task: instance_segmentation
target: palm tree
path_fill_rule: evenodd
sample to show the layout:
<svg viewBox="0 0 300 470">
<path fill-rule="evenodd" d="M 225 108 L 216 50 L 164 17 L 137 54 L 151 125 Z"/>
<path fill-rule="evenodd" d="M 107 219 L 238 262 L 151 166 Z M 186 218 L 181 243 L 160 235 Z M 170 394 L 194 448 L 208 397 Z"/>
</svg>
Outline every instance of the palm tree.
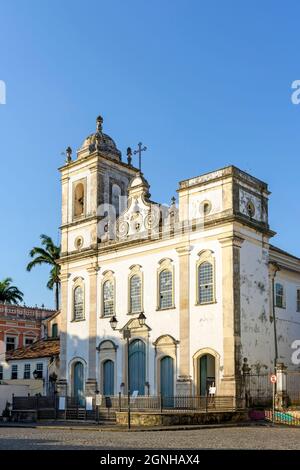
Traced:
<svg viewBox="0 0 300 470">
<path fill-rule="evenodd" d="M 30 252 L 30 257 L 34 259 L 27 265 L 27 271 L 31 271 L 32 268 L 39 265 L 47 264 L 51 266 L 50 275 L 47 287 L 51 290 L 55 289 L 55 299 L 56 309 L 59 310 L 59 300 L 60 280 L 59 276 L 60 272 L 60 267 L 58 263 L 58 259 L 60 258 L 60 246 L 56 246 L 53 241 L 49 236 L 43 234 L 40 236 L 42 247 L 34 247 Z"/>
<path fill-rule="evenodd" d="M 0 281 L 0 302 L 11 304 L 17 304 L 23 300 L 23 298 L 24 294 L 15 286 L 11 285 L 13 279 L 9 278 L 5 278 L 4 280 Z"/>
</svg>

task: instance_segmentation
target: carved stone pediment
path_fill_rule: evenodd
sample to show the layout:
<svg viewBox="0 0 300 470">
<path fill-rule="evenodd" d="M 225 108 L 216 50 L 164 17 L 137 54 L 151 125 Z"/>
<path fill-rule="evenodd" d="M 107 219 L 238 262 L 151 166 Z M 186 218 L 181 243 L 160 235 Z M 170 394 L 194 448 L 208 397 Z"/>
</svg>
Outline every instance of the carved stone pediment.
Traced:
<svg viewBox="0 0 300 470">
<path fill-rule="evenodd" d="M 160 215 L 160 209 L 158 204 L 151 203 L 149 199 L 149 186 L 147 182 L 140 173 L 138 174 L 130 184 L 128 192 L 128 202 L 127 209 L 122 213 L 117 222 L 117 226 L 116 235 L 119 240 L 123 240 L 129 238 L 145 238 L 149 236 L 149 232 L 154 233 L 159 231 Z"/>
</svg>

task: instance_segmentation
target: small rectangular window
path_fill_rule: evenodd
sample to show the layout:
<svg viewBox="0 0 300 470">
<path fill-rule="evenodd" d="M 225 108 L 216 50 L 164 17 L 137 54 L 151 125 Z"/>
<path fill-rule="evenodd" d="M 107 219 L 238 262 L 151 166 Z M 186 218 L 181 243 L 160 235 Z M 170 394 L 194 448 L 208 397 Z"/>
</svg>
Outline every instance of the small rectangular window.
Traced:
<svg viewBox="0 0 300 470">
<path fill-rule="evenodd" d="M 24 379 L 28 379 L 32 378 L 30 376 L 30 364 L 25 364 L 24 367 Z"/>
<path fill-rule="evenodd" d="M 58 327 L 57 323 L 54 323 L 52 326 L 52 338 L 57 338 L 58 336 Z"/>
<path fill-rule="evenodd" d="M 4 366 L 0 365 L 0 381 L 3 380 L 3 367 Z"/>
<path fill-rule="evenodd" d="M 11 336 L 7 336 L 6 339 L 6 350 L 7 352 L 10 351 L 14 350 L 16 347 L 16 337 Z"/>
<path fill-rule="evenodd" d="M 34 340 L 35 339 L 31 338 L 27 337 L 29 338 L 25 338 L 25 346 L 29 346 L 29 345 L 33 344 Z"/>
<path fill-rule="evenodd" d="M 276 283 L 275 290 L 275 306 L 280 308 L 284 308 L 285 307 L 284 302 L 284 288 L 282 284 L 278 283 Z"/>
<path fill-rule="evenodd" d="M 297 312 L 300 312 L 300 289 L 297 289 L 297 299 L 296 306 Z"/>
<path fill-rule="evenodd" d="M 18 366 L 16 365 L 12 365 L 11 375 L 11 379 L 14 380 L 14 379 L 18 379 Z"/>
<path fill-rule="evenodd" d="M 43 363 L 37 363 L 36 368 L 36 373 L 37 371 L 36 378 L 41 379 L 43 378 Z"/>
</svg>

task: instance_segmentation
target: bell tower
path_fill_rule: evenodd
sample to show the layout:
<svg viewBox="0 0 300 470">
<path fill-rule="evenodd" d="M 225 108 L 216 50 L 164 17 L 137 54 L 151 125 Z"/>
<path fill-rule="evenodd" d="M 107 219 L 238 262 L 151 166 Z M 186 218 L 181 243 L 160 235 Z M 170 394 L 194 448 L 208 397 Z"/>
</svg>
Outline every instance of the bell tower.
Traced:
<svg viewBox="0 0 300 470">
<path fill-rule="evenodd" d="M 86 380 L 86 391 L 94 392 L 97 387 L 95 373 L 96 328 L 97 308 L 96 302 L 97 294 L 98 248 L 101 241 L 101 231 L 105 222 L 113 212 L 117 218 L 122 208 L 122 202 L 127 196 L 127 190 L 131 181 L 139 171 L 131 165 L 131 159 L 126 163 L 122 161 L 121 153 L 112 138 L 103 132 L 103 118 L 99 115 L 96 120 L 96 131 L 87 137 L 77 152 L 76 158 L 72 159 L 72 150 L 69 146 L 66 151 L 66 164 L 60 168 L 62 188 L 61 261 L 61 315 L 62 319 L 61 340 L 61 364 L 59 385 L 61 394 L 65 392 L 69 372 L 68 367 L 67 334 L 75 335 L 80 334 L 79 327 L 84 330 L 88 341 L 89 356 L 88 369 Z M 72 312 L 74 300 L 72 292 L 73 284 L 78 272 L 83 273 L 89 278 L 85 280 L 86 289 L 85 294 L 85 324 L 75 324 L 72 318 Z M 74 323 L 70 329 L 70 321 Z"/>
<path fill-rule="evenodd" d="M 96 122 L 96 132 L 87 137 L 77 152 L 77 158 L 72 160 L 72 151 L 70 147 L 66 150 L 66 164 L 60 168 L 62 185 L 62 257 L 81 250 L 92 250 L 96 249 L 99 236 L 97 229 L 99 223 L 107 214 L 111 205 L 117 218 L 122 208 L 122 199 L 126 198 L 128 185 L 138 171 L 130 164 L 122 161 L 121 154 L 112 138 L 102 131 L 103 118 L 98 116 Z"/>
</svg>

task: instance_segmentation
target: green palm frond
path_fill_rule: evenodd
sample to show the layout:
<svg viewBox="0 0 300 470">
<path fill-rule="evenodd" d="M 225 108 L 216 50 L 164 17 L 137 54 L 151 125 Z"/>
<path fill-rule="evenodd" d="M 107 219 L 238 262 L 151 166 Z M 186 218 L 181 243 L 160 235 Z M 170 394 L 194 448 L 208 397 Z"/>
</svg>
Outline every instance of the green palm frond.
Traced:
<svg viewBox="0 0 300 470">
<path fill-rule="evenodd" d="M 57 302 L 60 281 L 59 277 L 60 271 L 60 267 L 58 263 L 60 256 L 61 249 L 60 246 L 56 246 L 53 241 L 52 238 L 44 234 L 40 236 L 42 247 L 33 247 L 29 254 L 32 259 L 28 264 L 26 268 L 28 272 L 35 266 L 47 264 L 47 265 L 51 266 L 50 274 L 47 287 L 52 290 L 55 286 L 56 292 L 56 305 L 58 310 L 58 300 Z"/>
<path fill-rule="evenodd" d="M 12 281 L 12 279 L 10 278 L 6 278 L 2 281 L 0 281 L 0 302 L 11 304 L 17 304 L 23 300 L 23 298 L 24 294 L 15 286 L 11 285 Z"/>
</svg>

